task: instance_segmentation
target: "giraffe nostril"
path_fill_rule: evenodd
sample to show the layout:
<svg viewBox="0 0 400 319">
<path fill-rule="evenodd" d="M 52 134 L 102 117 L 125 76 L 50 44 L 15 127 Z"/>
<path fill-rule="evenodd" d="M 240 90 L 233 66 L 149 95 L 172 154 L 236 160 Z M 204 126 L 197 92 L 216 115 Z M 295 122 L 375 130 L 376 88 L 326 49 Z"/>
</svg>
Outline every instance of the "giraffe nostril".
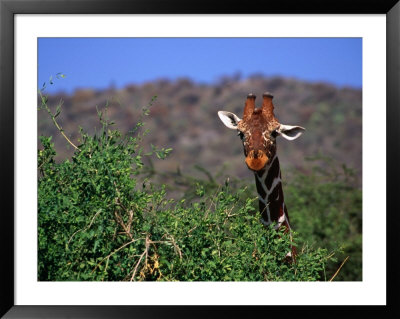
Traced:
<svg viewBox="0 0 400 319">
<path fill-rule="evenodd" d="M 258 151 L 252 151 L 252 157 L 255 159 L 262 158 L 264 156 L 264 152 L 260 150 L 256 150 Z"/>
</svg>

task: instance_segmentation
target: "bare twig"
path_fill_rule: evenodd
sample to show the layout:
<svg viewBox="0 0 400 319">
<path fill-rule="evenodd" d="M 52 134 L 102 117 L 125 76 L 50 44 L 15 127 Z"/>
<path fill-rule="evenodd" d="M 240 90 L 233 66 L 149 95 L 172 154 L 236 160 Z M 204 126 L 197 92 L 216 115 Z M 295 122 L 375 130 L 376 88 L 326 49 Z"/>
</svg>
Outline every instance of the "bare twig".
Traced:
<svg viewBox="0 0 400 319">
<path fill-rule="evenodd" d="M 133 272 L 133 276 L 132 274 L 130 281 L 133 281 L 137 271 L 137 269 L 142 259 L 146 253 L 147 251 L 147 249 L 145 249 L 143 253 L 141 255 L 138 262 L 137 262 Z"/>
<path fill-rule="evenodd" d="M 120 224 L 124 231 L 128 236 L 130 239 L 134 239 L 131 233 L 131 225 L 133 220 L 134 214 L 133 210 L 131 208 L 128 212 L 128 210 L 122 203 L 119 197 L 116 197 L 115 199 L 115 203 L 119 206 L 126 212 L 128 213 L 128 221 L 126 225 L 118 212 L 116 211 L 114 212 L 116 219 L 117 223 Z M 118 196 L 120 195 L 120 192 L 115 182 L 114 183 L 115 189 L 117 193 Z"/>
<path fill-rule="evenodd" d="M 333 252 L 325 258 L 327 259 L 327 260 L 334 256 L 335 254 L 335 252 Z"/>
<path fill-rule="evenodd" d="M 338 274 L 342 267 L 348 259 L 350 257 L 348 256 L 347 256 L 338 269 L 329 281 L 331 282 L 337 275 Z"/>
<path fill-rule="evenodd" d="M 189 234 L 190 233 L 198 227 L 199 226 L 196 226 L 192 228 L 187 232 Z"/>
<path fill-rule="evenodd" d="M 92 271 L 91 273 L 93 273 L 104 261 L 105 260 L 109 258 L 120 250 L 133 243 L 134 242 L 141 240 L 145 240 L 145 238 L 138 238 L 140 239 L 135 239 L 128 242 L 124 244 L 117 249 L 115 250 L 100 261 Z"/>
<path fill-rule="evenodd" d="M 67 141 L 70 145 L 72 145 L 75 149 L 80 151 L 80 150 L 65 134 L 63 130 L 56 120 L 56 116 L 60 113 L 58 113 L 55 115 L 53 114 L 47 104 L 43 100 L 43 96 L 40 92 L 40 96 L 42 100 L 42 106 L 45 107 L 46 110 L 49 114 L 52 119 L 52 120 L 56 127 L 62 135 Z M 60 105 L 61 107 L 61 104 Z"/>
<path fill-rule="evenodd" d="M 107 273 L 107 270 L 109 262 L 109 258 L 108 256 L 105 268 L 103 272 L 104 274 L 102 280 L 103 282 L 104 280 L 104 278 Z"/>
<path fill-rule="evenodd" d="M 147 262 L 148 252 L 149 244 L 152 242 L 149 239 L 148 235 L 146 236 L 145 249 L 142 254 L 141 254 L 139 259 L 135 266 L 133 273 L 131 277 L 130 281 L 133 281 L 137 272 L 138 267 L 140 264 L 144 256 L 146 256 L 145 262 L 147 266 Z"/>
<path fill-rule="evenodd" d="M 173 236 L 169 234 L 168 235 L 175 249 L 175 252 L 179 252 L 178 253 L 180 257 L 181 260 L 182 258 L 182 254 L 181 250 L 177 244 Z"/>
<path fill-rule="evenodd" d="M 133 239 L 133 237 L 131 233 L 130 232 L 130 223 L 128 223 L 128 226 L 126 226 L 122 218 L 118 212 L 116 210 L 114 213 L 117 222 L 123 229 L 125 234 L 131 239 Z"/>
<path fill-rule="evenodd" d="M 215 204 L 218 195 L 221 189 L 221 186 L 218 186 L 218 187 L 214 194 L 210 200 L 210 204 L 207 210 L 206 209 L 205 219 L 208 215 L 208 211 L 209 212 L 213 204 L 214 204 L 214 207 L 216 207 L 216 202 Z"/>
<path fill-rule="evenodd" d="M 80 229 L 73 233 L 69 240 L 68 239 L 67 246 L 68 246 L 72 239 L 78 232 L 83 231 L 89 229 L 92 225 L 94 221 L 97 216 L 101 211 L 101 209 L 99 209 L 96 213 L 91 220 L 90 224 L 89 225 L 82 229 Z"/>
</svg>

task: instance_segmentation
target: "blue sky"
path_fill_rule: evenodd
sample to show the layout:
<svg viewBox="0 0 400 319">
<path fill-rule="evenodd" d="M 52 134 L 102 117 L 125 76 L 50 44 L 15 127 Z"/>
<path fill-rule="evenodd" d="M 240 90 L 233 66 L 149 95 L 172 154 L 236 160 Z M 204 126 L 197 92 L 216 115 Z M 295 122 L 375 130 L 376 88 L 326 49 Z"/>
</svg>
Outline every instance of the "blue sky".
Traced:
<svg viewBox="0 0 400 319">
<path fill-rule="evenodd" d="M 38 38 L 38 84 L 39 88 L 53 76 L 60 72 L 66 74 L 66 78 L 56 81 L 46 89 L 48 93 L 60 92 L 73 93 L 76 88 L 105 89 L 111 84 L 120 89 L 129 84 L 139 84 L 161 78 L 176 79 L 182 77 L 188 77 L 199 83 L 215 83 L 223 76 L 229 76 L 239 72 L 245 78 L 255 73 L 270 76 L 276 75 L 296 78 L 309 81 L 322 81 L 337 85 L 362 88 L 362 38 L 356 38 Z"/>
</svg>

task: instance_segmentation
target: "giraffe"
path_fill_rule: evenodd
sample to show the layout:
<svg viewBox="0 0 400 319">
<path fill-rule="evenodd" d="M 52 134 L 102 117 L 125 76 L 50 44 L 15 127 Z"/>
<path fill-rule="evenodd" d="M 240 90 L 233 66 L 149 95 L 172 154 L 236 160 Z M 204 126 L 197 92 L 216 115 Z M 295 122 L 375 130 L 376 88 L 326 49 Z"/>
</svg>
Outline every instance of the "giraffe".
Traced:
<svg viewBox="0 0 400 319">
<path fill-rule="evenodd" d="M 247 95 L 243 115 L 243 119 L 241 119 L 233 113 L 225 111 L 219 111 L 218 115 L 221 120 L 228 128 L 236 130 L 243 144 L 245 158 L 245 162 L 248 168 L 254 172 L 259 204 L 259 209 L 261 216 L 260 220 L 266 227 L 275 222 L 275 229 L 285 226 L 285 232 L 290 232 L 291 230 L 287 208 L 284 201 L 284 197 L 282 187 L 280 166 L 277 154 L 276 137 L 281 136 L 288 140 L 293 140 L 299 137 L 305 130 L 303 127 L 280 124 L 274 114 L 273 95 L 266 91 L 263 95 L 263 102 L 261 108 L 255 108 L 255 102 L 256 96 L 251 93 Z M 296 248 L 292 245 L 291 251 L 287 253 L 287 258 L 291 258 L 295 262 Z"/>
</svg>

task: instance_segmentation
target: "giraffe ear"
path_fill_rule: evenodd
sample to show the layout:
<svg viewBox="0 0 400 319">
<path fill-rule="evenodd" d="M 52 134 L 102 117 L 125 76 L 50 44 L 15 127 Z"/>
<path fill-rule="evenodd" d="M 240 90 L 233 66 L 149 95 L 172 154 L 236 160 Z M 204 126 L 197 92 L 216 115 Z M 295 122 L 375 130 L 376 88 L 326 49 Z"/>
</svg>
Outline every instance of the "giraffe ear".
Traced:
<svg viewBox="0 0 400 319">
<path fill-rule="evenodd" d="M 237 129 L 238 122 L 242 119 L 239 118 L 233 113 L 225 111 L 219 111 L 218 114 L 219 117 L 226 127 L 230 128 L 231 129 Z"/>
<path fill-rule="evenodd" d="M 276 131 L 277 133 L 283 137 L 288 140 L 293 140 L 297 138 L 302 135 L 305 130 L 305 128 L 299 126 L 295 126 L 287 125 L 280 124 L 279 128 Z"/>
</svg>

